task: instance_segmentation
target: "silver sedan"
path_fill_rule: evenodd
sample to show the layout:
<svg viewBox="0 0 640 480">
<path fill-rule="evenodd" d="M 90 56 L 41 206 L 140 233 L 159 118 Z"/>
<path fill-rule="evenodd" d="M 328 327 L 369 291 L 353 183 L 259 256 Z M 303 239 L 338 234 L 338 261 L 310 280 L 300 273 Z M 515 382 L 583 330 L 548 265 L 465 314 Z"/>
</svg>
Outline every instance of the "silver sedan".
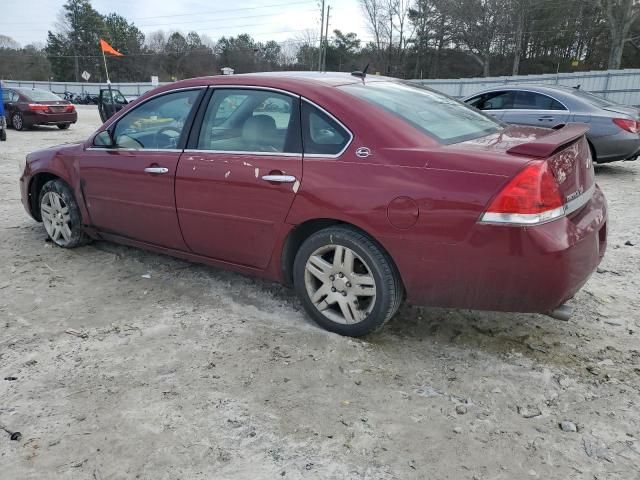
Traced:
<svg viewBox="0 0 640 480">
<path fill-rule="evenodd" d="M 594 161 L 604 163 L 621 160 L 634 160 L 640 153 L 640 110 L 636 108 L 617 104 L 585 91 L 571 87 L 536 85 L 517 85 L 496 87 L 482 91 L 463 99 L 464 102 L 481 110 L 507 123 L 551 127 L 570 122 L 588 123 L 590 127 L 587 136 Z"/>
</svg>

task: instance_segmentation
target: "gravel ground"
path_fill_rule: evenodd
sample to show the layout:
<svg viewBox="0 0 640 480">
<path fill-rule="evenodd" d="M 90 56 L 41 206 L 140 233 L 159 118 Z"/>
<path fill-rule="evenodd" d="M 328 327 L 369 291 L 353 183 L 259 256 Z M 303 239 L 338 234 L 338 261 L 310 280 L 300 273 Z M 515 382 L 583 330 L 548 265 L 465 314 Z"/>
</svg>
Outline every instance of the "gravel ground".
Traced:
<svg viewBox="0 0 640 480">
<path fill-rule="evenodd" d="M 4 206 L 0 226 L 0 424 L 23 435 L 17 442 L 0 430 L 0 477 L 4 479 L 422 479 L 638 479 L 640 461 L 640 313 L 640 161 L 597 167 L 597 177 L 610 202 L 609 250 L 599 270 L 572 302 L 577 314 L 567 323 L 536 315 L 486 313 L 407 307 L 379 333 L 358 341 L 322 331 L 306 318 L 292 292 L 278 285 L 103 241 L 69 252 L 46 243 L 44 229 L 26 215 L 19 200 L 18 177 L 25 154 L 37 148 L 84 138 L 100 124 L 95 108 L 79 107 L 80 122 L 67 131 L 43 127 L 28 132 L 9 131 L 9 141 L 0 144 L 0 198 Z"/>
</svg>

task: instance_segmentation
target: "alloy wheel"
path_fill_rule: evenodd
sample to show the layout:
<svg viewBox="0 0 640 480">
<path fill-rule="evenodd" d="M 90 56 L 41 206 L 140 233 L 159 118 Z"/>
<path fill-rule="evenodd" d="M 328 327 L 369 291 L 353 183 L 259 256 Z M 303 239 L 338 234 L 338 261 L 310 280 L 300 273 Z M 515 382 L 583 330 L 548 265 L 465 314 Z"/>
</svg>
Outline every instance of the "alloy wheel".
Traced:
<svg viewBox="0 0 640 480">
<path fill-rule="evenodd" d="M 61 246 L 65 246 L 71 241 L 72 235 L 71 227 L 70 223 L 71 219 L 69 207 L 58 193 L 51 191 L 43 195 L 40 206 L 42 219 L 47 233 L 54 242 Z"/>
<path fill-rule="evenodd" d="M 325 317 L 334 322 L 342 324 L 354 324 L 365 320 L 375 305 L 376 297 L 376 284 L 371 269 L 363 259 L 348 247 L 332 244 L 321 247 L 314 251 L 308 258 L 305 268 L 305 285 L 307 293 L 312 303 Z"/>
<path fill-rule="evenodd" d="M 23 127 L 23 122 L 22 118 L 19 114 L 15 114 L 12 118 L 12 124 L 15 130 L 21 130 Z"/>
</svg>

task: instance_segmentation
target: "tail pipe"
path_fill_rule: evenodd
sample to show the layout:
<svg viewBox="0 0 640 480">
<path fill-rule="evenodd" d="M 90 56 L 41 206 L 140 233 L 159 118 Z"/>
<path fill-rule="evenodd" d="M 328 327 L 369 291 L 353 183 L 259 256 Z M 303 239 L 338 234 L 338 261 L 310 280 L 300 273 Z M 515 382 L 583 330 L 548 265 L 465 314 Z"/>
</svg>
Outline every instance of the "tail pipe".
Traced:
<svg viewBox="0 0 640 480">
<path fill-rule="evenodd" d="M 564 321 L 568 321 L 571 317 L 573 312 L 573 308 L 565 304 L 563 304 L 557 308 L 552 311 L 547 313 L 547 316 L 559 320 Z"/>
</svg>

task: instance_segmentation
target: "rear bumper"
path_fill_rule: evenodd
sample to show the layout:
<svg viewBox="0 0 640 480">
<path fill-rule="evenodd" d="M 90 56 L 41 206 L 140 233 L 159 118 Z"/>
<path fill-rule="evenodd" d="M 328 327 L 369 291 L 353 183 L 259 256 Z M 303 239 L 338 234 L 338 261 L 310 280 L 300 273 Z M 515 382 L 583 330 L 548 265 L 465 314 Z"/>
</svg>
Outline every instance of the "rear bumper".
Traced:
<svg viewBox="0 0 640 480">
<path fill-rule="evenodd" d="M 37 112 L 30 111 L 28 112 L 22 112 L 25 124 L 30 125 L 41 125 L 65 123 L 77 123 L 77 111 L 66 113 L 48 113 L 36 111 Z"/>
<path fill-rule="evenodd" d="M 579 212 L 545 224 L 532 227 L 518 227 L 477 224 L 468 241 L 454 245 L 404 245 L 403 252 L 394 255 L 405 284 L 408 301 L 415 304 L 453 308 L 466 308 L 482 310 L 547 313 L 561 305 L 573 296 L 583 286 L 600 262 L 606 250 L 607 238 L 607 212 L 606 199 L 598 187 L 592 198 Z M 418 257 L 409 253 L 413 251 L 425 252 Z"/>
<path fill-rule="evenodd" d="M 640 135 L 626 132 L 622 132 L 615 135 L 600 137 L 595 138 L 591 140 L 596 151 L 597 163 L 606 163 L 615 161 L 635 159 L 640 153 Z"/>
</svg>

